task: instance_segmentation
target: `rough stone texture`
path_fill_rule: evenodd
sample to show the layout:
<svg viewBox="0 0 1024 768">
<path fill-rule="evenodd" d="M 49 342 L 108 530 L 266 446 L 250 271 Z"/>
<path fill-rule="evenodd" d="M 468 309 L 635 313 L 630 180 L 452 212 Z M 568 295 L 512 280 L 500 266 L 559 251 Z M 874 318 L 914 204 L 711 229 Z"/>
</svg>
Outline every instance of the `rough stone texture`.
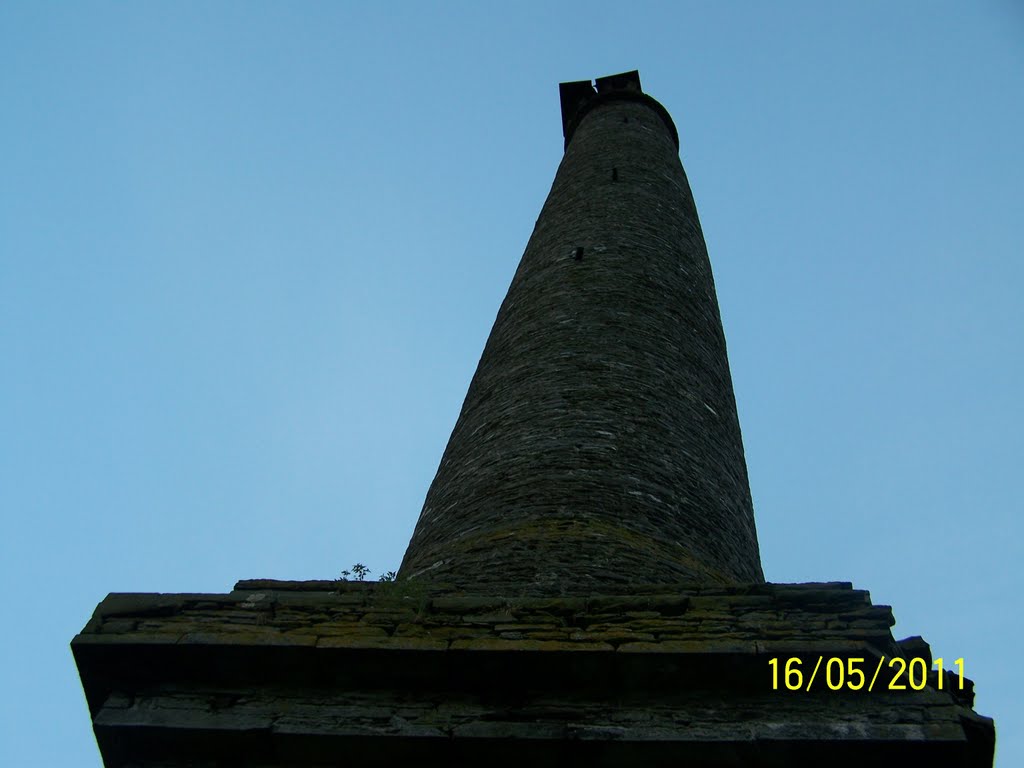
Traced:
<svg viewBox="0 0 1024 768">
<path fill-rule="evenodd" d="M 630 596 L 508 598 L 459 592 L 441 586 L 414 590 L 407 584 L 248 581 L 226 595 L 109 595 L 72 644 L 106 766 L 229 765 L 396 765 L 408 760 L 496 765 L 707 765 L 730 766 L 817 765 L 856 758 L 884 765 L 991 766 L 993 737 L 991 721 L 972 713 L 970 689 L 958 695 L 930 684 L 923 691 L 832 692 L 823 684 L 810 692 L 772 691 L 769 658 L 800 657 L 808 670 L 818 656 L 874 660 L 903 654 L 890 632 L 892 612 L 848 584 L 646 585 Z M 911 645 L 919 655 L 925 647 L 918 638 Z"/>
<path fill-rule="evenodd" d="M 399 572 L 399 577 L 445 581 L 479 591 L 504 592 L 510 582 L 537 586 L 552 594 L 602 589 L 630 580 L 651 583 L 690 580 L 722 583 L 763 581 L 743 450 L 711 268 L 690 189 L 678 156 L 674 127 L 663 108 L 639 90 L 596 95 L 569 123 L 571 141 L 493 328 Z"/>
</svg>

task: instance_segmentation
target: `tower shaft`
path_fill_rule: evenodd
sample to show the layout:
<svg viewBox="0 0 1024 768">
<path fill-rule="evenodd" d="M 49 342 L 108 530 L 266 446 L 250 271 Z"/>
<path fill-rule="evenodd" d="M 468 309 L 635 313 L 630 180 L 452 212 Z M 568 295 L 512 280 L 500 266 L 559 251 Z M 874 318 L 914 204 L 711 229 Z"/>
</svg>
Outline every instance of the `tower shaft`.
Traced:
<svg viewBox="0 0 1024 768">
<path fill-rule="evenodd" d="M 637 582 L 700 581 L 763 582 L 742 443 L 713 278 L 693 198 L 679 158 L 675 126 L 662 106 L 641 92 L 636 72 L 599 80 L 597 93 L 589 83 L 562 84 L 566 153 L 494 325 L 405 556 L 399 575 L 480 588 L 518 585 L 529 591 L 573 592 Z"/>
</svg>

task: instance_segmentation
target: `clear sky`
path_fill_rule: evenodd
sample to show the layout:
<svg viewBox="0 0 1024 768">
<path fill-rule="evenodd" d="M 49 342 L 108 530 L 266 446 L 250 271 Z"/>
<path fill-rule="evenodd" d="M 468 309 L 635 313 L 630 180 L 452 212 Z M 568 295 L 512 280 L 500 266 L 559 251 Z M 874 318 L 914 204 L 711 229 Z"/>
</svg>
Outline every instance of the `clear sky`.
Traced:
<svg viewBox="0 0 1024 768">
<path fill-rule="evenodd" d="M 644 87 L 673 114 L 714 268 L 744 436 L 764 568 L 771 582 L 849 580 L 895 610 L 897 638 L 920 633 L 946 659 L 961 657 L 978 686 L 977 711 L 997 718 L 1000 765 L 1024 764 L 1023 665 L 1015 644 L 1024 635 L 1021 478 L 1024 174 L 1024 7 L 1012 0 L 869 2 L 538 3 L 1 3 L 0 24 L 0 567 L 6 590 L 0 646 L 0 765 L 100 766 L 69 643 L 107 592 L 225 592 L 240 578 L 332 578 L 359 560 L 377 574 L 398 567 L 493 320 L 563 153 L 557 83 L 639 69 Z"/>
</svg>

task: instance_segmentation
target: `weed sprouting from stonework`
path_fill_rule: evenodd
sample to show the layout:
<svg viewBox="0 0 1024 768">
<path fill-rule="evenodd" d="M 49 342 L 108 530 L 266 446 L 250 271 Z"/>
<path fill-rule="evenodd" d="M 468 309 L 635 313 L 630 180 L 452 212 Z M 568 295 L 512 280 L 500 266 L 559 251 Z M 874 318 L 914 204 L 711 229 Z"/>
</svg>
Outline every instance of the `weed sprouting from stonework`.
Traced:
<svg viewBox="0 0 1024 768">
<path fill-rule="evenodd" d="M 350 576 L 354 576 L 355 580 L 359 581 L 363 581 L 370 571 L 370 568 L 360 563 L 356 563 L 351 568 L 351 570 L 347 569 L 341 571 L 340 578 L 336 581 L 348 581 Z M 389 572 L 390 574 L 394 574 L 394 572 Z M 382 581 L 387 580 L 382 578 Z"/>
<path fill-rule="evenodd" d="M 370 569 L 366 566 L 360 563 L 357 563 L 352 566 L 352 571 L 357 581 L 363 581 L 368 573 Z"/>
</svg>

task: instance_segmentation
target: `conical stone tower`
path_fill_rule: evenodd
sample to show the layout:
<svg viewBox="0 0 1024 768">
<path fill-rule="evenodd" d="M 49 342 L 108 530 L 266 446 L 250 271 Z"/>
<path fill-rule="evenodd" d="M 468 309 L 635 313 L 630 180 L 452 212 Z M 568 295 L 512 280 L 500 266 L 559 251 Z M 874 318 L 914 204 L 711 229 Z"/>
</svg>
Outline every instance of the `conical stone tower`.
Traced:
<svg viewBox="0 0 1024 768">
<path fill-rule="evenodd" d="M 934 670 L 930 650 L 921 638 L 893 639 L 893 613 L 847 583 L 769 584 L 762 577 L 742 446 L 712 276 L 689 186 L 679 161 L 677 131 L 664 108 L 641 91 L 637 72 L 560 86 L 566 154 L 490 336 L 395 582 L 246 580 L 227 594 L 109 594 L 72 644 L 99 749 L 108 768 L 447 765 L 523 767 L 714 766 L 920 765 L 990 768 L 994 749 L 993 721 L 973 712 L 973 684 L 960 669 Z"/>
<path fill-rule="evenodd" d="M 621 75 L 560 86 L 566 151 L 523 257 L 498 315 L 399 572 L 399 577 L 450 582 L 467 588 L 560 593 L 615 590 L 631 582 L 763 582 L 743 449 L 711 268 L 690 187 L 680 161 L 676 128 L 664 107 L 642 92 L 637 71 Z"/>
</svg>

